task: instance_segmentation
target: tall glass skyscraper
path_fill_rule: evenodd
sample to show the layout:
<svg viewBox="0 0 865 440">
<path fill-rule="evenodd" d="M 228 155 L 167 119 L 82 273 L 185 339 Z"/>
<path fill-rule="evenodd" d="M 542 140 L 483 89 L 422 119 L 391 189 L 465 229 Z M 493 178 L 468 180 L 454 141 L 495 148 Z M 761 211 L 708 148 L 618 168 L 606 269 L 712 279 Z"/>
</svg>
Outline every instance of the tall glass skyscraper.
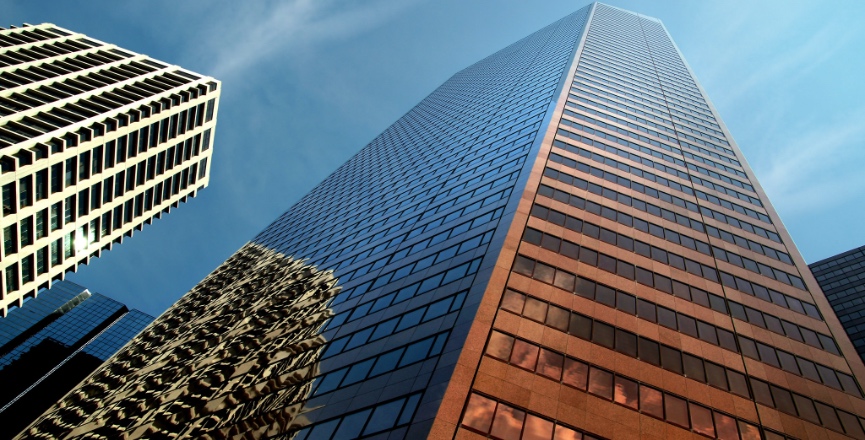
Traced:
<svg viewBox="0 0 865 440">
<path fill-rule="evenodd" d="M 570 439 L 579 438 L 864 438 L 865 404 L 859 383 L 865 369 L 747 164 L 660 21 L 593 3 L 457 73 L 294 205 L 27 432 L 30 437 L 149 435 L 162 430 L 181 437 L 326 439 L 373 438 L 424 438 Z M 342 292 L 337 294 L 327 279 L 317 269 L 331 269 Z M 294 299 L 262 306 L 262 298 L 285 296 Z M 290 255 L 318 268 L 297 268 Z M 305 323 L 290 335 L 281 329 Z"/>
</svg>

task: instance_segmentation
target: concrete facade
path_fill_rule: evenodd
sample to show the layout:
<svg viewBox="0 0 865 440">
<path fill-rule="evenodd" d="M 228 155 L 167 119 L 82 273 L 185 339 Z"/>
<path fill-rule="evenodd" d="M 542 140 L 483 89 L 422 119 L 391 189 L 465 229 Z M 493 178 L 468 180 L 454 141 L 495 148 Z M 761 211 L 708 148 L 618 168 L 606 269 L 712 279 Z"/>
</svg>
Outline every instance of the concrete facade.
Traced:
<svg viewBox="0 0 865 440">
<path fill-rule="evenodd" d="M 220 85 L 215 79 L 203 76 L 48 23 L 0 30 L 0 187 L 3 205 L 0 220 L 3 242 L 0 257 L 0 312 L 4 317 L 10 307 L 23 305 L 23 301 L 101 253 L 186 200 L 208 184 Z"/>
</svg>

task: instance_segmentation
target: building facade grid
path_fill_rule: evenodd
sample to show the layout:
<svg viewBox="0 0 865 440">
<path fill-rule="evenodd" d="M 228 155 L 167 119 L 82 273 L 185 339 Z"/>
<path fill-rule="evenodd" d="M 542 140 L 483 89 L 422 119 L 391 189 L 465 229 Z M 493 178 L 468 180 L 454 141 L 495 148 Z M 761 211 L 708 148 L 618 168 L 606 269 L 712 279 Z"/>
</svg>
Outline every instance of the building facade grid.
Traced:
<svg viewBox="0 0 865 440">
<path fill-rule="evenodd" d="M 2 194 L 0 269 L 0 312 L 5 316 L 10 306 L 19 306 L 71 270 L 119 242 L 207 186 L 219 92 L 219 82 L 50 24 L 0 30 L 0 153 L 0 190 Z"/>
</svg>

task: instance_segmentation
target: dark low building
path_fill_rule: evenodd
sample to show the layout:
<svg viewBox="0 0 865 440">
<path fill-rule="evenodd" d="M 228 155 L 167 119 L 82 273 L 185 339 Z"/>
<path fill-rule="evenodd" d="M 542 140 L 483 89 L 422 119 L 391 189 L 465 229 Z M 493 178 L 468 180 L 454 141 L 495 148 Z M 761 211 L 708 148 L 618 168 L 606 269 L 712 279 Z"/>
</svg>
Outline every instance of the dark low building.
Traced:
<svg viewBox="0 0 865 440">
<path fill-rule="evenodd" d="M 865 360 L 865 245 L 816 262 L 809 266 L 860 356 Z"/>
<path fill-rule="evenodd" d="M 100 294 L 89 292 L 85 287 L 66 281 L 61 281 L 34 299 L 29 300 L 25 307 L 11 309 L 8 316 L 0 321 L 0 396 L 0 424 L 3 428 L 0 438 L 5 438 L 20 431 L 110 357 L 152 321 L 153 317 L 137 310 L 130 310 L 123 304 Z"/>
</svg>

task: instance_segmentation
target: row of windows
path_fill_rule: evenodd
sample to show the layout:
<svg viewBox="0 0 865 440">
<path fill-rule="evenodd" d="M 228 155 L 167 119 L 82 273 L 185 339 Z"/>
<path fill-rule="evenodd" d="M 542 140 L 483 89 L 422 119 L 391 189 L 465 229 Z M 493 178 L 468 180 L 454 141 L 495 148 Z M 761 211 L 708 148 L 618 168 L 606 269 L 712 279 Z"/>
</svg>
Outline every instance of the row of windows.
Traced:
<svg viewBox="0 0 865 440">
<path fill-rule="evenodd" d="M 591 86 L 581 84 L 578 88 L 571 89 L 571 92 L 584 95 L 595 99 L 599 99 L 613 103 L 618 104 L 615 100 L 622 101 L 630 105 L 649 111 L 658 111 L 652 107 L 643 104 L 605 91 Z M 691 141 L 699 144 L 705 147 L 730 154 L 734 154 L 731 150 L 707 141 L 695 137 L 686 133 L 677 132 L 678 137 L 687 139 Z M 604 99 L 604 96 L 613 98 L 613 100 Z M 675 112 L 671 108 L 670 112 Z"/>
<path fill-rule="evenodd" d="M 450 259 L 488 243 L 492 235 L 492 230 L 484 234 L 467 239 L 462 242 L 428 256 L 416 262 L 401 267 L 393 271 L 378 275 L 375 280 L 371 280 L 364 285 L 358 287 L 352 292 L 353 296 L 369 290 L 373 290 L 391 282 L 396 281 L 423 270 L 439 262 Z M 380 259 L 339 277 L 344 284 L 353 279 L 361 277 L 372 271 L 376 271 L 391 262 L 399 262 L 408 256 L 427 249 L 424 241 L 421 244 L 405 248 L 391 256 L 387 254 Z M 477 226 L 490 221 L 486 215 L 474 220 Z"/>
<path fill-rule="evenodd" d="M 589 263 L 594 262 L 603 270 L 634 280 L 642 284 L 726 314 L 804 343 L 840 355 L 837 347 L 832 338 L 793 323 L 742 305 L 736 302 L 683 283 L 623 261 L 561 239 L 531 228 L 526 228 L 523 238 L 524 241 L 566 256 L 573 259 Z M 764 299 L 771 299 L 768 291 L 760 295 Z M 582 256 L 582 252 L 587 252 L 589 256 Z M 728 302 L 730 310 L 724 305 Z M 594 254 L 600 254 L 596 258 Z M 571 229 L 569 225 L 564 226 Z"/>
<path fill-rule="evenodd" d="M 738 337 L 739 348 L 733 333 L 727 330 L 644 300 L 636 301 L 636 297 L 591 282 L 586 284 L 583 278 L 578 278 L 570 272 L 518 255 L 513 268 L 514 272 L 555 286 L 600 303 L 626 312 L 731 351 L 744 354 L 762 362 L 859 397 L 861 393 L 852 376 L 821 365 L 787 352 L 741 336 Z M 653 274 L 643 270 L 648 281 Z M 624 301 L 617 306 L 619 298 Z M 616 260 L 606 257 L 615 264 Z M 606 256 L 590 251 L 596 255 Z M 826 345 L 833 342 L 827 340 Z M 808 366 L 800 369 L 800 365 Z"/>
<path fill-rule="evenodd" d="M 810 266 L 815 275 L 819 272 L 835 266 L 844 266 L 848 263 L 856 260 L 856 259 L 865 257 L 865 247 L 849 251 L 846 255 L 831 257 L 829 260 L 819 264 L 812 264 Z"/>
<path fill-rule="evenodd" d="M 848 262 L 843 266 L 831 271 L 815 272 L 814 274 L 817 281 L 821 283 L 825 282 L 837 277 L 847 277 L 850 272 L 861 272 L 864 267 L 865 269 L 865 258 L 861 261 L 855 262 Z"/>
<path fill-rule="evenodd" d="M 169 178 L 109 211 L 52 242 L 50 246 L 45 246 L 34 253 L 21 258 L 21 279 L 18 274 L 19 263 L 14 263 L 5 269 L 5 292 L 12 292 L 18 290 L 21 284 L 32 282 L 37 274 L 47 273 L 50 267 L 61 265 L 63 261 L 77 256 L 81 252 L 89 252 L 88 248 L 100 239 L 119 229 L 171 197 L 178 194 L 194 183 L 196 174 L 194 170 L 197 164 L 175 174 Z M 59 229 L 63 218 L 60 213 L 65 211 L 65 217 L 70 223 L 74 217 L 75 195 L 66 200 L 66 209 L 61 208 L 63 201 L 51 206 L 51 229 Z M 36 213 L 36 234 L 41 229 L 44 237 L 45 220 L 49 215 L 47 209 Z M 31 216 L 21 221 L 22 236 L 30 236 L 29 227 L 32 223 Z M 16 224 L 4 229 L 4 247 L 8 236 L 14 242 Z M 206 163 L 199 168 L 198 177 L 203 177 Z M 13 248 L 6 248 L 7 254 L 18 251 Z"/>
<path fill-rule="evenodd" d="M 670 121 L 651 113 L 639 109 L 606 97 L 582 90 L 572 90 L 568 97 L 569 100 L 585 102 L 591 105 L 597 105 L 597 102 L 603 102 L 616 107 L 626 109 L 629 111 L 654 120 L 669 123 Z M 730 155 L 735 156 L 735 154 L 732 150 L 711 144 L 705 145 L 714 150 Z M 708 154 L 718 154 L 708 152 L 710 151 L 703 148 L 688 144 L 679 139 L 679 143 L 687 148 L 694 149 L 697 151 Z M 616 110 L 616 113 L 621 114 L 621 110 Z M 613 111 L 609 106 L 604 108 Z"/>
<path fill-rule="evenodd" d="M 632 47 L 625 51 L 614 49 L 615 47 L 622 48 L 618 43 L 624 40 L 618 39 L 602 38 L 598 41 L 594 41 L 598 36 L 591 36 L 587 42 L 586 49 L 580 60 L 586 59 L 598 65 L 607 67 L 616 78 L 628 79 L 627 83 L 634 83 L 638 78 L 643 84 L 650 83 L 660 88 L 664 92 L 664 96 L 669 95 L 675 95 L 687 100 L 696 102 L 701 108 L 707 109 L 701 93 L 693 86 L 693 82 L 681 83 L 676 87 L 668 87 L 671 91 L 664 90 L 663 86 L 667 79 L 659 76 L 657 70 L 659 66 L 650 53 L 642 53 L 645 43 L 633 41 L 633 43 L 641 46 L 640 50 L 634 51 Z M 615 32 L 619 33 L 625 28 L 621 28 Z M 635 60 L 641 58 L 642 62 Z"/>
<path fill-rule="evenodd" d="M 397 316 L 332 340 L 321 357 L 323 359 L 345 352 L 402 331 L 416 326 L 460 309 L 466 297 L 467 291 L 462 291 L 431 303 L 403 313 Z"/>
<path fill-rule="evenodd" d="M 541 184 L 538 190 L 539 195 L 567 204 L 617 222 L 628 227 L 632 227 L 636 224 L 640 225 L 639 229 L 660 238 L 672 237 L 674 242 L 681 244 L 681 238 L 676 238 L 678 233 L 674 234 L 668 233 L 669 229 L 665 228 L 658 224 L 651 223 L 616 210 L 551 187 Z M 645 212 L 701 233 L 705 233 L 711 236 L 745 249 L 761 254 L 773 259 L 792 265 L 792 261 L 788 254 L 745 238 L 702 223 L 698 221 L 651 204 L 640 203 Z M 690 249 L 695 249 L 694 245 L 686 244 Z M 705 249 L 709 249 L 707 243 Z"/>
<path fill-rule="evenodd" d="M 570 132 L 560 130 L 559 134 L 569 138 L 574 139 L 642 165 L 647 166 L 688 181 L 688 180 L 713 190 L 726 194 L 757 206 L 762 207 L 762 203 L 759 199 L 712 182 L 701 179 L 686 172 L 614 147 L 610 146 Z M 694 191 L 691 187 L 682 185 L 638 168 L 630 166 L 586 149 L 554 139 L 554 146 L 592 160 L 624 171 L 651 181 L 657 182 L 674 189 L 694 196 Z M 706 175 L 716 175 L 718 174 L 706 169 Z M 659 153 L 651 152 L 658 157 Z M 676 158 L 676 162 L 683 162 Z M 651 151 L 645 147 L 646 152 Z M 688 164 L 689 169 L 692 164 Z M 716 204 L 721 205 L 720 201 Z"/>
<path fill-rule="evenodd" d="M 707 194 L 703 192 L 656 175 L 652 173 L 620 163 L 612 159 L 599 156 L 597 158 L 593 155 L 591 160 L 597 160 L 633 175 L 662 185 L 689 195 L 694 195 L 699 198 L 711 202 L 717 206 L 722 207 L 767 223 L 771 225 L 771 219 L 766 215 L 749 208 Z M 628 187 L 632 187 L 643 193 L 656 198 L 661 198 L 656 188 L 646 188 L 641 184 L 593 166 L 553 153 L 548 157 L 551 162 L 559 163 L 573 169 L 596 176 L 617 184 Z M 559 129 L 558 134 L 572 138 L 576 136 L 582 141 L 587 138 Z M 555 140 L 555 146 L 567 149 L 580 149 Z M 687 202 L 694 206 L 693 210 L 698 209 L 696 204 L 682 200 L 679 204 L 683 207 Z M 672 200 L 676 200 L 680 198 L 661 193 Z"/>
<path fill-rule="evenodd" d="M 576 162 L 575 166 L 584 165 L 597 177 L 601 177 L 609 182 L 629 188 L 646 195 L 719 221 L 782 244 L 780 237 L 777 233 L 702 206 L 673 195 L 654 189 L 602 170 Z M 544 171 L 544 176 L 557 180 L 580 189 L 587 190 L 592 193 L 626 205 L 631 205 L 635 207 L 646 202 L 632 198 L 626 195 L 577 177 L 547 167 Z M 558 155 L 551 155 L 550 161 L 554 162 L 554 156 Z"/>
<path fill-rule="evenodd" d="M 595 115 L 646 133 L 654 135 L 663 139 L 678 143 L 678 141 L 675 137 L 672 138 L 628 121 L 582 105 L 569 100 L 566 103 L 567 106 L 590 114 Z M 597 103 L 582 97 L 576 97 L 577 101 L 585 102 L 589 105 L 629 118 L 650 126 L 670 132 L 674 137 L 675 135 L 675 131 L 660 124 L 656 124 L 623 111 Z M 686 143 L 681 146 L 694 150 L 734 165 L 740 167 L 740 163 L 736 159 L 699 147 Z"/>
<path fill-rule="evenodd" d="M 577 87 L 593 85 L 613 92 L 613 94 L 630 98 L 635 101 L 650 104 L 663 109 L 668 108 L 673 109 L 678 107 L 690 112 L 686 103 L 684 108 L 680 105 L 683 101 L 677 99 L 670 95 L 663 98 L 664 103 L 657 102 L 657 97 L 655 100 L 642 98 L 647 96 L 655 98 L 647 93 L 631 93 L 625 90 L 632 87 L 623 86 L 621 82 L 604 78 L 607 81 L 600 81 L 591 78 L 598 78 L 598 75 L 594 75 L 583 72 L 579 72 L 574 78 L 573 85 Z M 725 145 L 729 145 L 726 140 L 695 130 L 690 130 L 693 132 L 717 143 Z M 702 113 L 695 113 L 704 118 L 706 115 Z"/>
<path fill-rule="evenodd" d="M 495 187 L 514 180 L 516 172 L 501 176 L 492 181 L 476 187 L 469 187 L 491 179 L 497 174 L 505 172 L 509 169 L 519 167 L 525 160 L 521 157 L 499 167 L 496 160 L 477 166 L 474 171 L 482 169 L 486 166 L 496 166 L 467 182 L 455 183 L 453 188 L 444 191 L 437 187 L 431 188 L 386 209 L 374 207 L 369 210 L 369 214 L 359 214 L 360 222 L 349 225 L 314 243 L 311 243 L 296 251 L 300 254 L 311 254 L 317 247 L 313 258 L 320 256 L 329 255 L 328 262 L 337 258 L 335 253 L 331 251 L 339 247 L 346 247 L 346 243 L 383 225 L 381 219 L 387 215 L 391 218 L 403 218 L 423 209 L 423 216 L 417 219 L 423 220 L 475 196 L 479 196 Z M 477 209 L 478 205 L 485 206 L 508 197 L 512 189 L 508 188 L 503 191 L 493 194 L 478 202 L 451 213 L 444 217 L 416 227 L 409 234 L 408 239 Z M 402 231 L 413 219 L 391 227 L 387 231 Z M 428 206 L 440 199 L 453 195 L 450 200 L 442 201 L 438 205 Z M 372 239 L 367 237 L 350 249 L 360 248 L 361 244 Z M 285 225 L 269 235 L 276 235 L 290 225 Z M 319 247 L 334 237 L 341 237 L 324 247 Z M 457 196 L 456 193 L 468 187 L 471 190 Z M 341 231 L 351 231 L 350 235 L 340 236 Z M 462 174 L 472 176 L 473 172 L 469 171 Z M 347 251 L 342 251 L 337 255 L 342 256 Z M 315 221 L 308 223 L 314 225 Z M 295 244 L 293 240 L 289 245 Z M 365 226 L 372 223 L 369 227 Z"/>
<path fill-rule="evenodd" d="M 311 395 L 318 396 L 375 377 L 382 375 L 421 361 L 437 356 L 442 352 L 450 332 L 446 331 L 440 333 L 366 359 L 356 361 L 349 366 L 330 372 L 316 378 Z"/>
<path fill-rule="evenodd" d="M 54 38 L 70 35 L 62 30 L 52 28 L 48 29 L 40 29 L 31 27 L 27 27 L 16 32 L 0 33 L 0 47 L 7 47 L 27 44 Z"/>
<path fill-rule="evenodd" d="M 546 419 L 475 393 L 471 393 L 461 421 L 461 426 L 486 436 L 502 440 L 600 440 L 596 436 L 571 428 L 553 420 Z"/>
<path fill-rule="evenodd" d="M 360 438 L 408 425 L 411 421 L 423 393 L 416 393 L 409 396 L 386 402 L 380 403 L 368 408 L 346 414 L 342 416 L 309 425 L 293 434 L 289 434 L 289 438 L 296 440 L 336 440 Z"/>
<path fill-rule="evenodd" d="M 62 106 L 48 109 L 32 116 L 23 118 L 17 122 L 7 122 L 0 130 L 0 142 L 9 145 L 27 140 L 43 134 L 88 118 L 104 114 L 133 102 L 139 101 L 190 82 L 191 80 L 178 71 L 174 74 L 164 73 L 154 77 L 144 79 L 133 84 L 127 84 L 99 94 L 90 96 Z M 106 86 L 116 81 L 111 81 L 104 85 L 92 81 L 86 84 L 81 80 L 75 85 L 82 90 L 75 90 L 76 94 L 84 91 Z M 208 103 L 208 110 L 212 111 L 213 105 Z M 15 110 L 22 111 L 27 109 L 22 107 Z M 70 77 L 67 82 L 76 81 Z M 170 103 L 169 98 L 163 98 Z M 60 85 L 55 83 L 52 87 Z M 9 100 L 2 103 L 8 104 Z"/>
<path fill-rule="evenodd" d="M 102 44 L 86 39 L 79 38 L 75 40 L 68 39 L 63 41 L 56 41 L 48 42 L 44 44 L 31 46 L 27 48 L 22 47 L 0 53 L 0 66 L 12 66 L 45 59 L 102 46 Z"/>
<path fill-rule="evenodd" d="M 626 91 L 620 86 L 607 82 L 600 82 L 577 76 L 572 83 L 572 87 L 581 87 L 610 96 L 614 96 L 634 103 L 638 103 L 648 108 L 660 113 L 664 113 L 664 110 L 681 109 L 685 115 L 695 115 L 700 119 L 705 119 L 708 115 L 698 111 L 696 112 L 689 108 L 678 105 L 673 97 L 667 97 L 664 104 L 643 97 L 648 95 L 641 93 L 633 93 Z M 726 141 L 715 141 L 721 144 L 728 145 Z M 713 136 L 706 135 L 707 138 L 718 139 Z"/>
<path fill-rule="evenodd" d="M 600 73 L 607 76 L 614 75 L 618 78 L 627 78 L 629 83 L 633 84 L 636 82 L 647 85 L 646 78 L 637 79 L 633 74 L 635 70 L 631 69 L 626 72 L 617 68 L 615 64 L 597 60 L 595 56 L 581 57 L 579 71 Z M 699 128 L 703 132 L 724 136 L 717 124 L 700 118 L 694 118 L 688 119 L 683 121 Z M 664 89 L 663 92 L 665 96 L 677 95 L 681 96 L 688 91 L 681 89 Z M 662 87 L 660 83 L 656 83 L 657 85 L 656 90 L 660 91 Z M 681 120 L 681 118 L 674 118 L 674 120 Z M 585 65 L 588 69 L 582 69 Z M 670 132 L 675 132 L 671 129 Z"/>
<path fill-rule="evenodd" d="M 107 50 L 98 50 L 94 52 L 80 54 L 64 59 L 57 59 L 38 65 L 30 65 L 25 68 L 12 71 L 0 72 L 0 90 L 19 87 L 19 86 L 33 83 L 102 65 L 111 63 L 131 56 L 132 55 L 114 48 Z"/>
<path fill-rule="evenodd" d="M 575 388 L 650 416 L 712 438 L 727 439 L 761 439 L 759 428 L 751 423 L 720 412 L 605 369 L 494 330 L 491 334 L 486 351 L 486 355 L 534 373 L 556 382 Z M 799 406 L 806 407 L 816 413 L 814 402 L 798 394 L 791 394 Z M 853 422 L 848 430 L 855 434 L 862 429 L 854 415 L 844 412 L 846 421 Z M 833 408 L 817 402 L 825 418 L 838 420 Z M 764 431 L 765 439 L 784 438 L 775 432 Z M 747 391 L 747 385 L 742 377 L 740 385 Z M 773 386 L 774 391 L 787 391 Z"/>
<path fill-rule="evenodd" d="M 391 226 L 365 238 L 352 245 L 344 245 L 356 237 L 361 236 L 381 226 L 381 222 L 359 230 L 318 250 L 315 256 L 328 254 L 326 263 L 330 263 L 351 252 L 362 247 L 371 242 L 380 240 L 390 234 L 403 231 L 413 224 L 433 215 L 438 212 L 452 207 L 510 181 L 517 177 L 518 172 L 513 172 L 451 199 L 440 203 L 435 209 L 429 207 L 420 215 L 396 225 Z M 374 249 L 368 249 L 351 258 L 347 258 L 340 262 L 338 268 L 342 268 L 365 258 L 372 253 L 377 253 L 389 247 L 395 246 L 404 240 L 408 240 L 439 227 L 443 224 L 464 216 L 498 200 L 503 193 L 498 193 L 481 200 L 433 221 L 413 228 L 406 236 L 397 237 L 388 242 L 378 244 Z M 369 222 L 380 219 L 389 214 L 391 218 L 400 218 L 412 213 L 424 207 L 425 203 L 433 203 L 465 188 L 468 184 L 477 185 L 480 181 L 473 181 L 460 184 L 448 191 L 440 191 L 430 200 L 410 205 L 405 202 L 393 206 L 361 221 L 358 226 L 364 226 Z M 435 188 L 429 192 L 418 194 L 414 199 L 437 192 Z M 393 211 L 404 208 L 402 212 L 394 215 Z M 475 220 L 473 224 L 478 225 L 483 220 Z M 339 277 L 345 281 L 346 274 Z M 338 248 L 340 252 L 330 252 Z M 468 226 L 467 222 L 459 226 Z M 415 244 L 416 249 L 421 245 Z"/>
<path fill-rule="evenodd" d="M 356 278 L 383 267 L 390 262 L 399 262 L 409 256 L 430 248 L 450 238 L 454 238 L 470 230 L 488 223 L 499 218 L 504 208 L 498 208 L 477 217 L 469 221 L 445 230 L 433 236 L 401 250 L 391 255 L 387 255 L 351 273 L 352 277 Z M 484 236 L 479 235 L 465 241 L 461 244 L 452 246 L 411 265 L 405 266 L 395 272 L 416 272 L 421 269 L 410 270 L 415 264 L 419 268 L 425 268 L 429 266 L 461 254 L 467 251 L 479 241 L 481 245 L 488 243 L 491 232 L 487 232 Z M 400 236 L 393 240 L 384 242 L 373 248 L 363 252 L 358 257 L 358 261 L 366 258 L 371 254 L 377 255 L 386 249 L 396 246 L 395 241 L 401 241 L 404 237 Z M 370 280 L 365 287 L 357 287 L 351 290 L 350 295 L 343 294 L 346 299 L 355 297 L 369 290 L 368 286 L 373 284 Z M 393 280 L 401 279 L 402 276 Z"/>
<path fill-rule="evenodd" d="M 571 127 L 589 134 L 604 138 L 636 151 L 639 151 L 678 165 L 685 166 L 689 169 L 733 185 L 754 192 L 753 188 L 750 184 L 718 173 L 659 152 L 629 141 L 581 124 L 564 119 L 562 119 L 561 124 Z M 673 153 L 680 154 L 725 171 L 729 171 L 729 167 L 705 159 L 655 141 L 648 142 Z M 600 147 L 606 147 L 606 145 L 567 130 L 559 129 L 558 134 L 584 143 L 591 146 L 596 144 Z M 580 117 L 580 119 L 587 119 L 587 117 Z M 743 177 L 747 177 L 742 173 Z"/>
<path fill-rule="evenodd" d="M 59 201 L 50 207 L 51 232 L 75 221 L 76 217 L 84 216 L 141 185 L 160 176 L 185 162 L 197 157 L 201 135 L 191 138 L 136 164 L 121 170 L 117 174 L 80 191 L 77 195 L 66 196 L 65 203 Z M 47 210 L 42 210 L 36 213 L 36 228 L 33 227 L 32 217 L 27 217 L 21 221 L 21 247 L 32 244 L 33 238 L 31 232 L 35 232 L 37 240 L 47 235 Z M 205 158 L 198 164 L 193 164 L 190 169 L 182 171 L 181 177 L 176 184 L 178 191 L 184 189 L 206 175 L 207 158 Z M 14 199 L 9 200 L 14 194 L 14 182 L 3 187 L 4 206 L 8 200 L 14 207 Z M 58 170 L 61 164 L 52 165 L 52 179 L 54 183 L 62 183 L 59 177 L 63 172 Z M 43 170 L 35 174 L 38 187 L 45 188 L 44 179 L 48 170 Z M 66 160 L 67 172 L 67 184 L 69 184 L 69 171 L 76 169 L 75 163 L 76 157 Z M 22 197 L 27 196 L 26 191 L 31 175 L 21 180 Z M 37 199 L 47 198 L 46 191 L 36 191 Z M 9 255 L 17 250 L 5 246 L 5 255 Z M 31 199 L 25 205 L 22 200 L 22 207 L 32 205 Z M 89 160 L 90 152 L 82 154 Z M 209 148 L 206 144 L 202 144 L 203 151 Z M 89 172 L 90 164 L 84 168 Z M 203 140 L 209 142 L 208 135 Z M 12 209 L 7 214 L 16 212 Z M 12 224 L 9 228 L 16 228 Z"/>
<path fill-rule="evenodd" d="M 705 243 L 674 232 L 665 233 L 659 229 L 658 236 L 667 240 L 710 256 L 714 253 L 715 257 L 752 272 L 803 290 L 807 290 L 802 280 L 797 276 L 721 249 L 713 246 L 711 253 Z M 618 233 L 622 238 L 617 241 L 615 235 L 610 235 L 608 242 L 665 264 L 671 264 L 678 268 L 689 272 L 714 282 L 718 282 L 718 275 L 713 268 L 700 269 L 700 263 L 639 241 L 635 241 L 630 237 Z M 578 226 L 582 221 L 572 217 L 568 217 L 554 210 L 553 216 L 559 220 L 562 224 L 570 218 L 573 223 Z M 650 224 L 639 219 L 635 224 L 647 233 L 651 230 Z M 542 206 L 537 215 L 548 215 Z M 597 228 L 596 224 L 591 226 Z M 613 234 L 611 230 L 608 234 Z"/>
<path fill-rule="evenodd" d="M 798 395 L 788 390 L 745 375 L 735 370 L 718 365 L 669 346 L 651 340 L 590 317 L 549 304 L 545 301 L 513 292 L 501 306 L 503 310 L 512 311 L 525 317 L 542 323 L 546 326 L 575 336 L 686 377 L 736 394 L 813 422 L 819 424 L 821 419 L 811 417 L 814 406 L 825 409 L 826 414 L 835 414 L 836 408 L 801 396 L 802 405 L 798 411 L 793 407 L 791 395 Z M 801 362 L 803 371 L 807 369 L 817 376 L 818 370 L 814 363 L 798 357 Z M 834 420 L 827 416 L 823 425 L 835 429 Z M 844 418 L 847 413 L 837 409 L 838 415 Z M 497 352 L 497 347 L 491 342 L 488 347 Z M 854 415 L 852 420 L 857 422 L 852 426 L 859 426 Z M 821 371 L 832 372 L 825 368 Z M 776 396 L 774 403 L 772 395 Z"/>
<path fill-rule="evenodd" d="M 8 109 L 21 111 L 49 104 L 99 88 L 118 83 L 156 71 L 154 67 L 138 61 L 132 61 L 128 63 L 113 66 L 97 71 L 92 71 L 35 88 L 30 88 L 3 97 L 0 101 L 0 105 Z M 122 93 L 107 93 L 103 95 L 96 95 L 84 99 L 95 101 L 98 104 L 102 104 L 105 99 L 120 101 L 124 105 L 139 99 L 130 99 Z"/>
<path fill-rule="evenodd" d="M 196 110 L 203 110 L 203 104 L 180 113 L 163 119 L 130 134 L 110 141 L 51 166 L 50 173 L 48 168 L 37 171 L 18 180 L 17 204 L 15 182 L 6 185 L 2 188 L 3 214 L 8 215 L 16 213 L 18 208 L 24 208 L 48 197 L 49 189 L 51 194 L 56 194 L 89 178 L 124 162 L 147 150 L 185 133 L 188 125 L 192 128 L 203 123 L 203 112 L 199 112 L 200 118 L 195 119 Z M 198 134 L 148 159 L 146 171 L 148 180 L 180 163 L 210 148 L 210 128 L 202 134 Z M 139 165 L 139 183 L 143 183 L 143 160 Z M 191 117 L 187 125 L 187 113 Z"/>
<path fill-rule="evenodd" d="M 397 304 L 438 288 L 449 283 L 476 274 L 482 258 L 477 258 L 451 269 L 445 270 L 393 292 L 349 309 L 338 314 L 328 323 L 327 329 L 335 328 L 346 322 L 354 321 L 377 311 L 382 310 L 392 305 Z"/>
</svg>

